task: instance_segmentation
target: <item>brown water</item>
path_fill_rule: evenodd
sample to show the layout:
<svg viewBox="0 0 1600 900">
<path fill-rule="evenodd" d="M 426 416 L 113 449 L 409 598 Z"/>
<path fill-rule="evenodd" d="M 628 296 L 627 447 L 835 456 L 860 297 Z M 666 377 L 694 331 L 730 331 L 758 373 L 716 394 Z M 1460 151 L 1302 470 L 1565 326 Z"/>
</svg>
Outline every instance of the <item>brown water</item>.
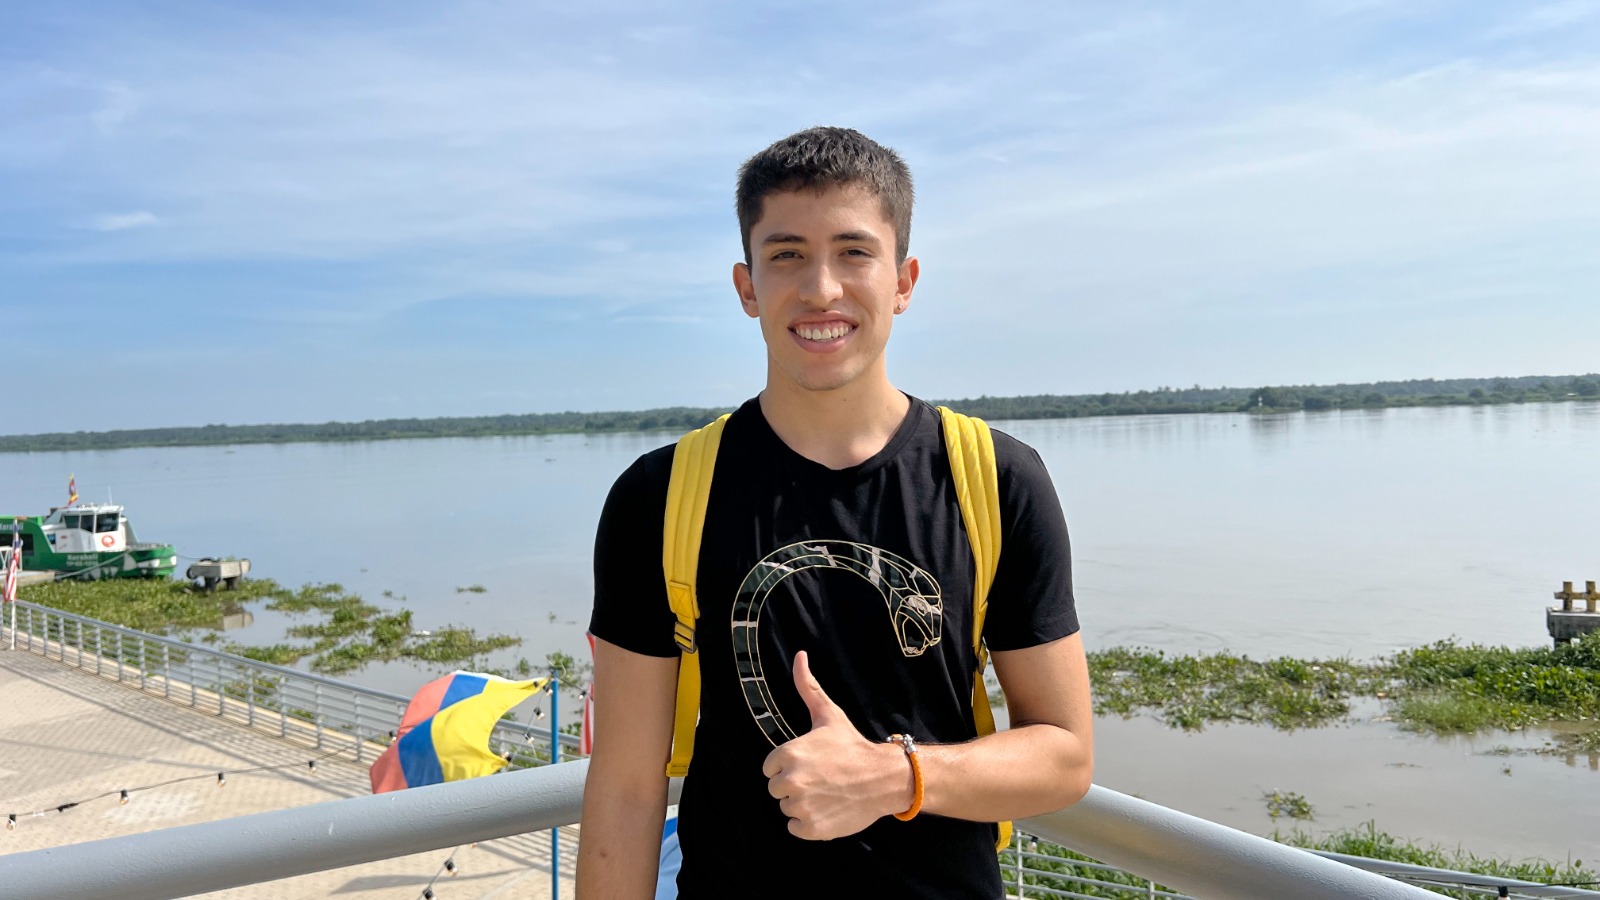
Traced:
<svg viewBox="0 0 1600 900">
<path fill-rule="evenodd" d="M 1087 646 L 1142 645 L 1185 653 L 1226 649 L 1247 654 L 1369 658 L 1453 635 L 1467 641 L 1522 646 L 1546 643 L 1542 613 L 1562 580 L 1600 579 L 1600 403 L 1256 415 L 1167 416 L 999 423 L 1036 447 L 1049 466 L 1072 528 L 1081 617 Z M 124 502 L 141 538 L 173 542 L 184 556 L 237 555 L 253 559 L 255 574 L 284 582 L 337 581 L 382 605 L 405 601 L 424 630 L 451 623 L 523 635 L 525 645 L 488 661 L 501 666 L 556 650 L 584 654 L 593 527 L 610 482 L 638 455 L 674 437 L 658 433 L 164 449 L 0 455 L 0 510 L 36 512 L 63 500 L 67 474 L 75 472 L 84 498 Z M 1600 775 L 1593 760 L 1484 755 L 1494 746 L 1537 747 L 1537 735 L 1494 735 L 1446 741 L 1410 736 L 1382 723 L 1286 734 L 1242 726 L 1186 735 L 1149 720 L 1101 721 L 1098 780 L 1108 786 L 1261 833 L 1273 829 L 1260 793 L 1275 789 L 1303 793 L 1316 809 L 1315 829 L 1374 821 L 1389 832 L 1495 854 L 1600 857 Z M 390 665 L 353 676 L 377 687 L 408 693 L 431 674 L 410 665 Z M 257 609 L 252 624 L 228 635 L 247 644 L 281 640 L 287 617 Z M 475 583 L 487 593 L 457 593 Z"/>
<path fill-rule="evenodd" d="M 1390 724 L 1369 722 L 1288 734 L 1257 726 L 1211 727 L 1200 733 L 1182 733 L 1148 718 L 1100 718 L 1096 724 L 1096 783 L 1257 834 L 1300 829 L 1315 833 L 1373 823 L 1379 830 L 1418 842 L 1513 859 L 1536 857 L 1558 862 L 1577 859 L 1600 865 L 1600 755 L 1540 756 L 1526 752 L 1544 745 L 1548 732 L 1488 733 L 1466 738 L 1441 739 L 1406 733 Z M 1270 819 L 1263 793 L 1288 790 L 1304 796 L 1313 808 L 1314 820 Z"/>
</svg>

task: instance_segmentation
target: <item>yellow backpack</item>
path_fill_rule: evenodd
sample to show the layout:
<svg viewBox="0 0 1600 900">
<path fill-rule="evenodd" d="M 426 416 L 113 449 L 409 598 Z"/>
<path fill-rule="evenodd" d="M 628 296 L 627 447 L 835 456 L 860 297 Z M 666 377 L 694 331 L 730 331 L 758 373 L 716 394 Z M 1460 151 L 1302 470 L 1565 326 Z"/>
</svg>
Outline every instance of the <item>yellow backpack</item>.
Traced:
<svg viewBox="0 0 1600 900">
<path fill-rule="evenodd" d="M 663 534 L 663 565 L 671 607 L 676 619 L 675 639 L 681 651 L 671 757 L 666 770 L 668 777 L 686 776 L 692 755 L 700 700 L 700 666 L 695 634 L 699 611 L 695 587 L 702 533 L 717 452 L 728 414 L 682 437 L 676 445 L 669 484 Z M 998 479 L 992 437 L 986 422 L 939 407 L 950 465 L 975 562 L 975 579 L 972 642 L 979 664 L 974 680 L 972 701 L 976 728 L 980 738 L 996 730 L 984 678 L 988 656 L 982 637 L 988 593 L 995 574 L 1001 546 Z M 997 850 L 1010 844 L 1011 823 L 1001 821 Z"/>
</svg>

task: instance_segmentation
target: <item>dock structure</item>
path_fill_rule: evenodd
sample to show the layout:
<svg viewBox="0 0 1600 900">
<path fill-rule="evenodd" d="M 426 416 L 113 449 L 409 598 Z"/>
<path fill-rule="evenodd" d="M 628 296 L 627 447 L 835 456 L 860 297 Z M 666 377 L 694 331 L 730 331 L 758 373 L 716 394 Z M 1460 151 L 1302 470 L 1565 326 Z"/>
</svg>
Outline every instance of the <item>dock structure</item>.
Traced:
<svg viewBox="0 0 1600 900">
<path fill-rule="evenodd" d="M 1561 601 L 1561 608 L 1551 607 L 1547 609 L 1547 629 L 1556 645 L 1579 639 L 1588 634 L 1600 630 L 1600 592 L 1596 588 L 1596 581 L 1590 579 L 1586 584 L 1586 590 L 1578 591 L 1573 589 L 1574 581 L 1563 581 L 1563 589 L 1554 593 L 1554 598 Z M 1574 608 L 1577 601 L 1582 601 L 1586 607 L 1581 610 Z"/>
<path fill-rule="evenodd" d="M 0 835 L 0 856 L 367 795 L 367 767 L 294 740 L 172 703 L 123 683 L 89 672 L 22 649 L 0 653 L 0 758 L 0 815 L 16 817 Z M 442 900 L 549 898 L 549 839 L 544 833 L 504 838 L 456 850 L 429 852 L 222 891 L 211 896 L 233 900 L 305 900 L 334 896 L 356 900 L 418 896 L 438 876 L 432 890 Z M 572 853 L 562 861 L 563 896 L 572 897 Z M 440 869 L 449 857 L 459 874 L 453 877 Z"/>
</svg>

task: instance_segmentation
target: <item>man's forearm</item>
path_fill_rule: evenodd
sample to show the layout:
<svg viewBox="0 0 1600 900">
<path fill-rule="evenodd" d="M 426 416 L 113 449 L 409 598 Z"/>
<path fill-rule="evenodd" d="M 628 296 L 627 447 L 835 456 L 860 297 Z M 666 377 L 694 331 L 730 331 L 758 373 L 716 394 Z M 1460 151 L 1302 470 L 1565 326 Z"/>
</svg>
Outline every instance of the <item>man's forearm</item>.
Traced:
<svg viewBox="0 0 1600 900">
<path fill-rule="evenodd" d="M 1087 792 L 1092 776 L 1092 754 L 1086 743 L 1070 731 L 1051 724 L 1035 724 L 1014 728 L 959 745 L 923 745 L 918 752 L 924 780 L 923 812 L 977 821 L 995 821 L 1023 818 L 1061 809 L 1076 802 Z"/>
<path fill-rule="evenodd" d="M 631 796 L 596 789 L 596 781 L 592 772 L 584 801 L 577 869 L 577 900 L 648 900 L 654 896 L 657 879 L 666 803 L 666 780 L 662 779 L 659 794 L 653 797 Z"/>
</svg>

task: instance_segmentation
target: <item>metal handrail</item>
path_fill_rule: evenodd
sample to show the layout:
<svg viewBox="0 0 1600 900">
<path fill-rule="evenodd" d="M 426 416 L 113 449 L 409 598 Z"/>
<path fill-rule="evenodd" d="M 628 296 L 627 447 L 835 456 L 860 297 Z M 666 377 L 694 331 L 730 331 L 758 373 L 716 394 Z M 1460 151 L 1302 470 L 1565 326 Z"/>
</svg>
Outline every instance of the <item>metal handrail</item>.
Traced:
<svg viewBox="0 0 1600 900">
<path fill-rule="evenodd" d="M 0 857 L 0 882 L 17 895 L 39 900 L 63 900 L 102 897 L 148 900 L 202 893 L 561 826 L 578 821 L 588 764 L 585 760 L 463 781 L 350 799 Z M 1401 900 L 1436 896 L 1417 888 L 1097 786 L 1074 808 L 1020 822 L 1028 831 L 1190 893 L 1218 900 L 1291 897 L 1307 900 L 1348 900 L 1352 897 Z"/>
<path fill-rule="evenodd" d="M 25 649 L 209 713 L 226 716 L 284 737 L 309 729 L 304 737 L 320 750 L 346 747 L 355 763 L 366 762 L 376 751 L 368 741 L 383 743 L 399 723 L 410 698 L 404 696 L 157 635 L 19 600 L 18 649 Z M 510 753 L 513 766 L 545 761 L 551 727 L 500 721 L 491 738 L 491 749 L 498 753 Z M 580 740 L 574 735 L 558 733 L 564 757 L 575 756 Z"/>
<path fill-rule="evenodd" d="M 149 900 L 203 893 L 577 823 L 589 763 L 583 760 L 464 781 L 341 800 L 86 843 L 0 856 L 0 881 L 9 892 L 39 900 L 108 897 Z M 1315 900 L 1428 898 L 1438 895 L 1354 866 L 1363 864 L 1407 879 L 1455 885 L 1464 882 L 1506 884 L 1518 897 L 1600 898 L 1599 893 L 1372 860 L 1326 858 L 1094 785 L 1075 807 L 1018 822 L 1029 833 L 1153 881 L 1127 891 L 1150 897 L 1198 896 L 1218 900 L 1294 897 Z M 1087 896 L 1073 891 L 1022 883 L 1021 874 L 1044 858 L 1016 843 L 1011 853 L 1017 869 L 1018 896 Z M 1092 875 L 1070 878 L 1077 884 L 1097 884 Z M 72 614 L 55 613 L 87 624 L 104 625 Z M 669 794 L 675 803 L 681 784 L 674 779 Z M 142 640 L 151 636 L 108 625 Z M 284 669 L 234 657 L 265 669 Z M 1158 891 L 1156 882 L 1181 892 Z"/>
</svg>

